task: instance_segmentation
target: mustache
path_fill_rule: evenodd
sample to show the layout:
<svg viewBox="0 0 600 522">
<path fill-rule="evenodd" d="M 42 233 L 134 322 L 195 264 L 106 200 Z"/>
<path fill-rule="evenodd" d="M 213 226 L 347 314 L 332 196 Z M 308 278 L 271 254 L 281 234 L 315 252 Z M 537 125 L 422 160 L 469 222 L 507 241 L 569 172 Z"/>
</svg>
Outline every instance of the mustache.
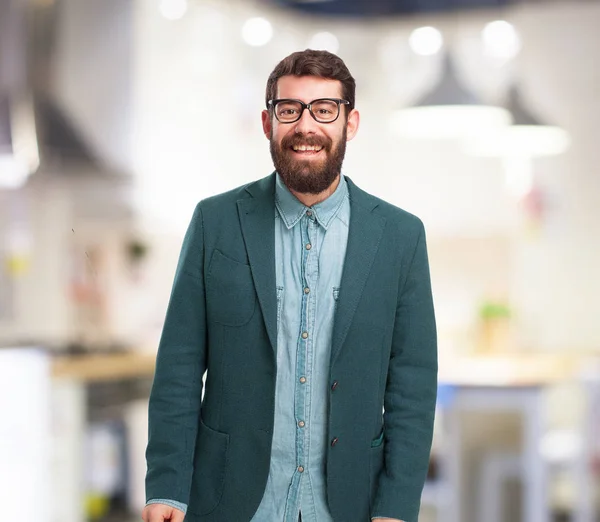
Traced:
<svg viewBox="0 0 600 522">
<path fill-rule="evenodd" d="M 290 148 L 296 146 L 317 146 L 322 147 L 327 150 L 330 150 L 332 141 L 326 138 L 315 136 L 305 136 L 300 134 L 296 134 L 291 136 L 287 136 L 283 138 L 281 144 L 282 148 Z"/>
</svg>

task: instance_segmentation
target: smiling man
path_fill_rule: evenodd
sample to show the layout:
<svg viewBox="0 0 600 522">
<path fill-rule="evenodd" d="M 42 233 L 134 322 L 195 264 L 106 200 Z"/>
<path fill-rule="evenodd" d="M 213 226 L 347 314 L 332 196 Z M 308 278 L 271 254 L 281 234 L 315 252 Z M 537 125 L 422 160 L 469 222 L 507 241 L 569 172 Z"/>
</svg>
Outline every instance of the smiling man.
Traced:
<svg viewBox="0 0 600 522">
<path fill-rule="evenodd" d="M 437 385 L 436 332 L 424 230 L 420 219 L 361 190 L 341 170 L 347 144 L 357 133 L 360 118 L 355 106 L 355 81 L 342 60 L 329 52 L 308 50 L 290 55 L 278 64 L 268 79 L 262 121 L 276 171 L 264 179 L 198 203 L 183 244 L 158 353 L 155 378 L 150 399 L 146 489 L 148 501 L 142 516 L 148 522 L 233 522 L 398 522 L 417 522 L 431 445 Z M 202 378 L 206 371 L 206 389 L 202 400 Z"/>
</svg>

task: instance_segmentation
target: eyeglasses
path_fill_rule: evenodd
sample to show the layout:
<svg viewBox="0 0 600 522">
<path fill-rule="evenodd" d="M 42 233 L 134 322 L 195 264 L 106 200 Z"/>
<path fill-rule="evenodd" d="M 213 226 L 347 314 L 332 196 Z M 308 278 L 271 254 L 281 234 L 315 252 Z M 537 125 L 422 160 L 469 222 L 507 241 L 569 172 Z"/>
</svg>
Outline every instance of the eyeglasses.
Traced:
<svg viewBox="0 0 600 522">
<path fill-rule="evenodd" d="M 321 98 L 314 100 L 307 104 L 299 100 L 293 99 L 277 99 L 267 101 L 267 108 L 273 108 L 275 116 L 279 122 L 287 124 L 296 122 L 300 119 L 305 109 L 308 109 L 314 120 L 320 123 L 332 123 L 338 119 L 340 112 L 340 105 L 349 105 L 350 101 L 334 98 Z"/>
</svg>

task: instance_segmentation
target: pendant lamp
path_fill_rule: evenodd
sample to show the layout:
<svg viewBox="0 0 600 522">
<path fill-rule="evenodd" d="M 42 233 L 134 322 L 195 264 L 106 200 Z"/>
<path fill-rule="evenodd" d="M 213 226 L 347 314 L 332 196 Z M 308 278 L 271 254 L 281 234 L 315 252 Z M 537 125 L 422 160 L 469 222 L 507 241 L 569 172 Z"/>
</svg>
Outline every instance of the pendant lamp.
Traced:
<svg viewBox="0 0 600 522">
<path fill-rule="evenodd" d="M 505 127 L 511 123 L 510 113 L 504 108 L 483 104 L 476 96 L 462 85 L 459 79 L 453 61 L 447 53 L 444 57 L 441 79 L 433 89 L 419 100 L 414 106 L 397 110 L 392 114 L 391 123 L 392 131 L 399 137 L 422 139 L 463 139 L 480 133 L 485 130 Z"/>
<path fill-rule="evenodd" d="M 513 124 L 505 128 L 482 134 L 466 142 L 466 152 L 474 156 L 493 157 L 536 157 L 557 155 L 566 151 L 570 144 L 570 139 L 568 133 L 560 127 L 545 124 L 532 113 L 523 102 L 521 94 L 517 86 L 513 84 L 509 89 L 504 107 L 512 114 Z"/>
</svg>

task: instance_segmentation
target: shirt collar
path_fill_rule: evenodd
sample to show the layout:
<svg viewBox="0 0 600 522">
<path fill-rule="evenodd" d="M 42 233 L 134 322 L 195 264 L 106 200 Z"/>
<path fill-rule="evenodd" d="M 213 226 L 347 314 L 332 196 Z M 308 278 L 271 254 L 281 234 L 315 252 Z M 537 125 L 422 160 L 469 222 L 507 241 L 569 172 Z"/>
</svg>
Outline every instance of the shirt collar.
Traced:
<svg viewBox="0 0 600 522">
<path fill-rule="evenodd" d="M 325 200 L 309 208 L 300 202 L 289 190 L 277 172 L 276 179 L 275 204 L 281 218 L 288 229 L 293 228 L 301 219 L 305 215 L 306 211 L 311 210 L 318 223 L 326 229 L 328 228 L 334 218 L 339 212 L 345 199 L 348 195 L 347 183 L 343 174 L 341 174 L 338 186 L 332 195 Z"/>
</svg>

